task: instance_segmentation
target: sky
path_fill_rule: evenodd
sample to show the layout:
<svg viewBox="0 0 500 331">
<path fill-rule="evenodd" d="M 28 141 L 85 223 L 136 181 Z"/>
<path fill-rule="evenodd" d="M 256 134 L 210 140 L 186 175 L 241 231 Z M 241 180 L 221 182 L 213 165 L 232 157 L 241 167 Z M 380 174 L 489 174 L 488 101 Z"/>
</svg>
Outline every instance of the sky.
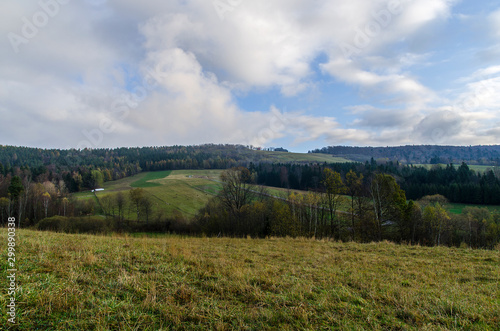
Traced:
<svg viewBox="0 0 500 331">
<path fill-rule="evenodd" d="M 107 0 L 3 0 L 0 18 L 0 144 L 46 148 L 94 148 L 185 145 L 212 143 L 242 144 L 264 147 L 284 147 L 292 151 L 302 152 L 331 145 L 367 146 L 432 145 L 500 145 L 500 1 L 414 0 Z"/>
</svg>

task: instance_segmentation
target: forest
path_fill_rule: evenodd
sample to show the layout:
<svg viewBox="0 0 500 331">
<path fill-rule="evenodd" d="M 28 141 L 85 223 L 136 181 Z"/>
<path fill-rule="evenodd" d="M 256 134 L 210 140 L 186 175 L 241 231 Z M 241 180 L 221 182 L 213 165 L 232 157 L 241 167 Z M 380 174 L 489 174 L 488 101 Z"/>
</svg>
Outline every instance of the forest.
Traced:
<svg viewBox="0 0 500 331">
<path fill-rule="evenodd" d="M 260 190 L 252 184 L 256 174 L 245 168 L 232 169 L 225 171 L 222 177 L 223 187 L 218 197 L 210 201 L 206 207 L 201 210 L 196 219 L 196 230 L 209 234 L 264 237 L 269 235 L 278 236 L 328 238 L 346 241 L 368 242 L 385 240 L 432 246 L 437 245 L 479 247 L 493 249 L 500 241 L 500 213 L 490 213 L 486 208 L 467 207 L 461 215 L 451 215 L 442 206 L 447 203 L 447 199 L 440 195 L 425 196 L 418 201 L 408 200 L 404 191 L 398 184 L 393 176 L 382 173 L 373 173 L 368 179 L 350 169 L 344 176 L 326 166 L 319 173 L 317 188 L 304 194 L 292 191 L 282 195 L 269 198 L 269 194 Z"/>
</svg>

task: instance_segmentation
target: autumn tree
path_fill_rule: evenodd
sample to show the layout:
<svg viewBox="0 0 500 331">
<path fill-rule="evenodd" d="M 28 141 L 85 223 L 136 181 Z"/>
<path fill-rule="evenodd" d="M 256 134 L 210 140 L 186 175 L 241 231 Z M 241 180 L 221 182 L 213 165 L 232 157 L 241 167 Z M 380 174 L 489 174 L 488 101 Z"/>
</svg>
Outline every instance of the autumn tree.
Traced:
<svg viewBox="0 0 500 331">
<path fill-rule="evenodd" d="M 318 233 L 317 234 L 318 222 L 318 212 L 321 199 L 317 193 L 310 191 L 305 195 L 305 202 L 309 211 L 308 215 L 309 223 L 309 233 L 313 233 L 313 236 L 316 237 Z M 314 222 L 314 227 L 313 225 Z"/>
<path fill-rule="evenodd" d="M 91 188 L 94 189 L 98 188 L 103 186 L 104 178 L 103 174 L 101 171 L 97 170 L 92 170 L 91 173 Z"/>
<path fill-rule="evenodd" d="M 227 170 L 222 173 L 220 177 L 222 182 L 222 189 L 219 196 L 225 207 L 235 215 L 240 211 L 243 206 L 249 203 L 254 196 L 253 187 L 253 180 L 252 175 L 248 169 L 244 167 L 239 167 Z"/>
<path fill-rule="evenodd" d="M 271 234 L 275 236 L 288 236 L 295 237 L 300 234 L 300 227 L 296 219 L 292 215 L 289 205 L 279 200 L 275 199 L 272 202 L 271 222 Z"/>
<path fill-rule="evenodd" d="M 146 218 L 146 223 L 148 223 L 149 222 L 149 218 L 153 210 L 153 203 L 152 199 L 148 196 L 144 194 L 140 201 L 141 206 L 141 210 Z"/>
<path fill-rule="evenodd" d="M 108 194 L 103 196 L 99 199 L 105 215 L 109 215 L 114 216 L 115 214 L 115 208 L 116 206 L 114 196 L 110 194 Z"/>
<path fill-rule="evenodd" d="M 42 194 L 42 202 L 44 207 L 45 213 L 45 217 L 47 218 L 49 204 L 51 200 L 51 195 L 47 192 L 46 192 Z"/>
<path fill-rule="evenodd" d="M 351 206 L 350 210 L 351 218 L 352 239 L 354 240 L 356 235 L 355 230 L 356 229 L 355 222 L 355 218 L 356 214 L 355 209 L 356 199 L 362 199 L 361 195 L 363 188 L 363 176 L 361 173 L 359 176 L 351 169 L 346 175 L 346 193 L 350 196 Z M 361 217 L 361 215 L 358 216 Z M 359 201 L 358 204 L 359 206 Z"/>
<path fill-rule="evenodd" d="M 328 168 L 325 168 L 323 172 L 323 179 L 322 183 L 325 188 L 325 193 L 328 210 L 330 215 L 331 235 L 335 236 L 340 239 L 340 218 L 336 217 L 337 209 L 342 195 L 345 191 L 345 187 L 341 177 L 339 173 Z"/>
<path fill-rule="evenodd" d="M 434 206 L 430 205 L 425 208 L 423 212 L 423 220 L 426 226 L 430 229 L 431 233 L 431 237 L 434 245 L 441 245 L 441 236 L 449 220 L 451 219 L 446 210 L 437 202 Z"/>
<path fill-rule="evenodd" d="M 405 193 L 396 182 L 395 178 L 386 174 L 377 174 L 371 179 L 370 191 L 375 215 L 377 239 L 382 240 L 382 227 L 385 225 L 397 224 L 403 220 L 407 203 Z"/>
<path fill-rule="evenodd" d="M 36 183 L 32 185 L 31 194 L 31 206 L 33 213 L 33 222 L 35 223 L 38 221 L 39 213 L 40 202 L 42 198 L 42 196 L 45 191 L 44 186 L 40 183 Z"/>
<path fill-rule="evenodd" d="M 141 205 L 143 201 L 145 193 L 144 189 L 140 188 L 136 188 L 129 191 L 129 193 L 130 199 L 135 209 L 137 215 L 137 219 L 138 221 L 140 217 Z"/>
<path fill-rule="evenodd" d="M 126 205 L 126 199 L 122 192 L 118 192 L 115 196 L 116 204 L 118 212 L 118 216 L 120 220 L 123 220 L 124 216 L 124 212 Z"/>
<path fill-rule="evenodd" d="M 63 210 L 63 216 L 66 216 L 66 212 L 69 202 L 68 198 L 64 197 L 62 200 Z"/>
<path fill-rule="evenodd" d="M 422 197 L 419 201 L 419 204 L 424 208 L 429 205 L 435 206 L 437 202 L 438 203 L 442 206 L 447 204 L 448 203 L 448 199 L 442 195 L 436 194 L 434 195 L 430 195 Z"/>
</svg>

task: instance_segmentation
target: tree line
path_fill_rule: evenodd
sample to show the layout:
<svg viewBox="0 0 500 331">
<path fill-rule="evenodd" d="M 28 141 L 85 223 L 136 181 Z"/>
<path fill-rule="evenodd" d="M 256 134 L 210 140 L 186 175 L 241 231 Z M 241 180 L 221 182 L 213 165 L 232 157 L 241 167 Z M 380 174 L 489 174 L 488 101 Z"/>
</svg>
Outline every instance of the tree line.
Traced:
<svg viewBox="0 0 500 331">
<path fill-rule="evenodd" d="M 469 164 L 492 165 L 500 165 L 500 145 L 470 146 L 449 146 L 427 145 L 406 145 L 408 146 L 386 147 L 364 147 L 342 146 L 330 146 L 308 151 L 311 153 L 321 153 L 345 157 L 349 159 L 364 162 L 371 158 L 404 163 L 407 164 L 439 164 L 460 163 L 465 162 Z"/>
<path fill-rule="evenodd" d="M 50 150 L 22 147 L 0 146 L 0 196 L 6 197 L 5 183 L 2 191 L 2 182 L 10 183 L 13 177 L 30 178 L 32 182 L 51 182 L 57 186 L 62 180 L 66 190 L 70 193 L 93 189 L 100 186 L 107 181 L 115 180 L 134 175 L 143 171 L 152 171 L 186 169 L 227 169 L 239 166 L 245 166 L 257 173 L 257 183 L 265 185 L 303 190 L 316 189 L 319 185 L 319 177 L 323 168 L 329 167 L 344 175 L 351 169 L 367 178 L 375 171 L 392 174 L 411 199 L 418 199 L 426 195 L 439 194 L 446 196 L 451 202 L 479 204 L 500 204 L 500 171 L 496 167 L 484 173 L 473 172 L 465 163 L 458 167 L 448 163 L 447 167 L 436 166 L 431 169 L 408 165 L 403 165 L 398 162 L 377 162 L 373 159 L 364 163 L 320 164 L 273 164 L 265 155 L 252 149 L 248 146 L 228 145 L 201 145 L 191 146 L 70 150 Z M 488 150 L 495 146 L 482 146 L 480 150 Z M 426 149 L 420 146 L 410 146 L 414 149 Z"/>
<path fill-rule="evenodd" d="M 13 176 L 9 182 L 0 180 L 0 188 L 7 193 L 0 197 L 0 224 L 5 225 L 9 217 L 15 217 L 19 226 L 28 227 L 37 225 L 44 220 L 55 216 L 78 218 L 100 215 L 108 217 L 116 221 L 116 229 L 123 225 L 129 226 L 131 221 L 142 223 L 146 226 L 168 222 L 172 219 L 177 220 L 184 218 L 178 213 L 169 218 L 161 212 L 154 213 L 154 204 L 159 202 L 145 190 L 141 188 L 132 189 L 125 193 L 119 192 L 99 197 L 93 193 L 89 192 L 89 198 L 79 198 L 69 193 L 63 181 L 56 183 L 46 181 L 41 183 L 32 181 L 30 177 Z M 162 225 L 158 227 L 164 230 L 166 226 Z"/>
<path fill-rule="evenodd" d="M 386 173 L 393 176 L 404 191 L 409 199 L 417 200 L 425 196 L 438 194 L 446 197 L 450 202 L 457 203 L 492 205 L 500 205 L 500 169 L 494 168 L 488 170 L 483 173 L 477 172 L 469 168 L 467 164 L 463 163 L 458 167 L 452 164 L 444 166 L 436 165 L 430 169 L 420 166 L 403 165 L 392 161 L 379 163 L 372 158 L 370 162 L 360 163 L 308 164 L 304 165 L 298 164 L 250 164 L 250 170 L 256 172 L 256 184 L 300 190 L 316 190 L 320 187 L 322 174 L 326 168 L 330 168 L 344 176 L 351 170 L 365 179 L 364 185 L 368 185 L 367 180 L 372 177 L 374 173 Z"/>
<path fill-rule="evenodd" d="M 332 238 L 337 240 L 366 242 L 386 240 L 432 246 L 439 245 L 493 248 L 500 243 L 500 214 L 490 212 L 485 208 L 467 207 L 461 215 L 451 215 L 442 206 L 447 203 L 446 198 L 440 195 L 427 196 L 417 201 L 409 200 L 393 176 L 382 173 L 375 173 L 366 178 L 361 174 L 356 174 L 352 169 L 343 176 L 330 168 L 321 169 L 317 189 L 304 193 L 289 191 L 280 196 L 274 196 L 254 185 L 258 174 L 243 167 L 225 171 L 222 177 L 223 187 L 218 196 L 210 201 L 197 215 L 194 229 L 210 235 L 253 236 L 259 237 L 272 236 L 302 236 L 320 238 Z"/>
<path fill-rule="evenodd" d="M 192 169 L 226 169 L 237 166 L 270 161 L 265 154 L 260 153 L 251 146 L 206 144 L 195 146 L 144 147 L 140 148 L 90 149 L 77 150 L 43 149 L 23 147 L 5 146 L 0 145 L 0 176 L 10 179 L 14 176 L 24 177 L 29 175 L 35 182 L 55 182 L 64 181 L 66 188 L 70 193 L 94 188 L 107 181 L 115 180 L 134 175 L 143 171 L 154 171 Z M 276 151 L 286 151 L 279 147 Z"/>
</svg>

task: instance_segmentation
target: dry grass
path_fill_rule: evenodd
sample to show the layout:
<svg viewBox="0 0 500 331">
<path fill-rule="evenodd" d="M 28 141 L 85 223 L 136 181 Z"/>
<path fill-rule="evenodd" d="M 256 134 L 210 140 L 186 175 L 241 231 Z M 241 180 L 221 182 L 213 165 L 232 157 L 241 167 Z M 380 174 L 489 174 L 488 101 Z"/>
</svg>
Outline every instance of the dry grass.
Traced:
<svg viewBox="0 0 500 331">
<path fill-rule="evenodd" d="M 441 330 L 456 329 L 479 330 L 500 330 L 500 257 L 497 251 L 399 246 L 389 243 L 370 244 L 342 243 L 304 239 L 273 239 L 184 238 L 169 236 L 161 238 L 135 238 L 127 236 L 96 236 L 47 233 L 24 230 L 19 233 L 18 267 L 21 271 L 19 275 L 19 329 L 100 330 L 225 329 L 346 329 L 361 330 L 414 329 Z M 6 328 L 6 291 L 2 291 L 0 328 Z M 6 256 L 3 248 L 1 279 L 5 280 Z M 6 231 L 2 229 L 2 239 L 5 243 Z"/>
</svg>

